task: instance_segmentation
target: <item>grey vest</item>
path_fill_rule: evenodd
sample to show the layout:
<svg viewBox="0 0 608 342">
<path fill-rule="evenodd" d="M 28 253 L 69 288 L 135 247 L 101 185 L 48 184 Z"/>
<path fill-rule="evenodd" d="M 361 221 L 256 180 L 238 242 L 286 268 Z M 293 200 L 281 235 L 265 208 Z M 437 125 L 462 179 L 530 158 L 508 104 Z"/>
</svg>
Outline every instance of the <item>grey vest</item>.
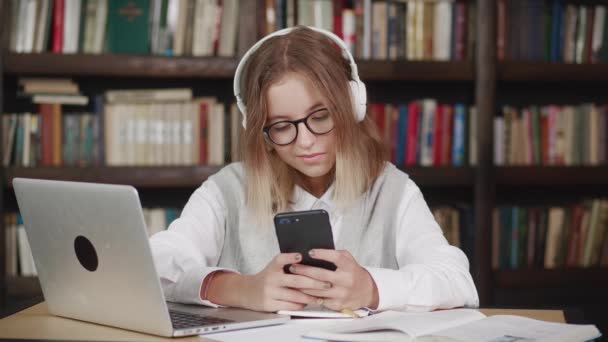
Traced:
<svg viewBox="0 0 608 342">
<path fill-rule="evenodd" d="M 396 211 L 402 200 L 408 178 L 407 174 L 399 170 L 392 163 L 386 163 L 384 170 L 371 187 L 353 206 L 346 211 L 342 221 L 343 227 L 336 243 L 336 249 L 349 251 L 362 266 L 398 269 L 396 258 L 396 229 L 397 215 L 403 214 Z M 223 195 L 226 208 L 225 237 L 218 266 L 237 270 L 244 274 L 252 274 L 261 271 L 273 257 L 280 253 L 274 227 L 265 227 L 261 229 L 250 224 L 245 208 L 245 175 L 242 164 L 236 163 L 227 166 L 210 178 L 217 184 Z"/>
</svg>

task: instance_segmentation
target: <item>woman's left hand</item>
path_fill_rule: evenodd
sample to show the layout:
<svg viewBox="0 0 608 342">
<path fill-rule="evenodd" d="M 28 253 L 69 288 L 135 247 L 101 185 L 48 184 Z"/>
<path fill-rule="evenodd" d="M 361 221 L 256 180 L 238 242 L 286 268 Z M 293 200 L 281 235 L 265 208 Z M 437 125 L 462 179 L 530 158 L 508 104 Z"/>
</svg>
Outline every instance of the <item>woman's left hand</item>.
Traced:
<svg viewBox="0 0 608 342">
<path fill-rule="evenodd" d="M 290 271 L 295 274 L 302 275 L 328 283 L 328 289 L 322 290 L 310 290 L 306 289 L 301 291 L 312 296 L 318 297 L 318 303 L 324 306 L 337 311 L 344 309 L 356 310 L 365 307 L 373 309 L 377 308 L 379 299 L 376 285 L 373 279 L 367 270 L 360 266 L 351 254 L 345 250 L 314 249 L 309 253 L 312 258 L 328 261 L 333 263 L 338 267 L 334 272 L 326 269 L 299 264 L 291 266 Z"/>
</svg>

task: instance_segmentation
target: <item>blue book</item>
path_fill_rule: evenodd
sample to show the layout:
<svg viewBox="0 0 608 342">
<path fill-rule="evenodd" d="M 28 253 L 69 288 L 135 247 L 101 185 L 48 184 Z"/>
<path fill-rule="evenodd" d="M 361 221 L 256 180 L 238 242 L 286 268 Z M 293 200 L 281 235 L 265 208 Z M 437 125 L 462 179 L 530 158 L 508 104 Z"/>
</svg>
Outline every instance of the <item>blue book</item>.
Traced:
<svg viewBox="0 0 608 342">
<path fill-rule="evenodd" d="M 561 1 L 559 0 L 553 0 L 552 10 L 552 14 L 551 35 L 551 41 L 550 45 L 551 49 L 551 62 L 557 62 L 561 60 L 561 38 L 562 22 L 561 18 L 562 14 Z"/>
<path fill-rule="evenodd" d="M 465 139 L 466 107 L 462 104 L 456 104 L 454 107 L 454 118 L 453 133 L 452 156 L 453 166 L 460 166 L 464 165 L 464 151 Z"/>
<path fill-rule="evenodd" d="M 398 108 L 399 114 L 398 121 L 397 134 L 397 138 L 396 155 L 395 162 L 397 166 L 404 165 L 405 161 L 406 142 L 407 122 L 408 118 L 407 117 L 407 104 L 400 104 Z"/>
<path fill-rule="evenodd" d="M 511 236 L 510 264 L 510 269 L 518 269 L 519 243 L 519 211 L 518 207 L 512 207 L 511 214 L 511 223 L 512 227 Z"/>
</svg>

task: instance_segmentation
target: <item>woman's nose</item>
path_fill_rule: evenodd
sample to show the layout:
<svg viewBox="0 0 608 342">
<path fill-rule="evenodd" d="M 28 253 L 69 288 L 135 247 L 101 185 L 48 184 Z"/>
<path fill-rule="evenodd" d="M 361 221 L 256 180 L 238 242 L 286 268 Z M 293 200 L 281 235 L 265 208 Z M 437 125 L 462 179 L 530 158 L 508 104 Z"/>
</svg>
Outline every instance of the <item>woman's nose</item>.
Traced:
<svg viewBox="0 0 608 342">
<path fill-rule="evenodd" d="M 298 124 L 298 135 L 296 141 L 296 143 L 302 147 L 307 148 L 313 145 L 315 141 L 316 137 L 308 128 L 305 124 L 306 123 L 302 122 Z"/>
</svg>

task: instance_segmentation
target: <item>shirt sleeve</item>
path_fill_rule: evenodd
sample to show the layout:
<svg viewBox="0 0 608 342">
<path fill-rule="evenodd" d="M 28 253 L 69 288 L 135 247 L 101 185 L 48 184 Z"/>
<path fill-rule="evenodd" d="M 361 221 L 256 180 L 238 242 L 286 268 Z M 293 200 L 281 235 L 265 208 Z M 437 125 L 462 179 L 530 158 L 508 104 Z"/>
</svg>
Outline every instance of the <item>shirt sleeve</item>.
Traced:
<svg viewBox="0 0 608 342">
<path fill-rule="evenodd" d="M 218 305 L 201 299 L 200 292 L 203 281 L 208 274 L 218 270 L 236 271 L 217 267 L 224 239 L 224 235 L 226 211 L 221 193 L 213 181 L 207 180 L 193 193 L 184 208 L 179 218 L 172 222 L 166 231 L 162 231 L 155 234 L 150 238 L 150 244 L 156 268 L 166 300 L 181 303 L 200 304 L 217 307 Z"/>
<path fill-rule="evenodd" d="M 378 289 L 379 297 L 379 304 L 377 310 L 385 310 L 390 309 L 414 311 L 428 311 L 438 309 L 458 307 L 478 307 L 479 301 L 477 292 L 469 270 L 469 263 L 467 257 L 459 248 L 449 245 L 426 203 L 418 186 L 410 179 L 406 185 L 404 196 L 398 210 L 396 233 L 396 255 L 399 269 L 395 270 L 383 268 L 366 268 L 374 280 Z"/>
</svg>

